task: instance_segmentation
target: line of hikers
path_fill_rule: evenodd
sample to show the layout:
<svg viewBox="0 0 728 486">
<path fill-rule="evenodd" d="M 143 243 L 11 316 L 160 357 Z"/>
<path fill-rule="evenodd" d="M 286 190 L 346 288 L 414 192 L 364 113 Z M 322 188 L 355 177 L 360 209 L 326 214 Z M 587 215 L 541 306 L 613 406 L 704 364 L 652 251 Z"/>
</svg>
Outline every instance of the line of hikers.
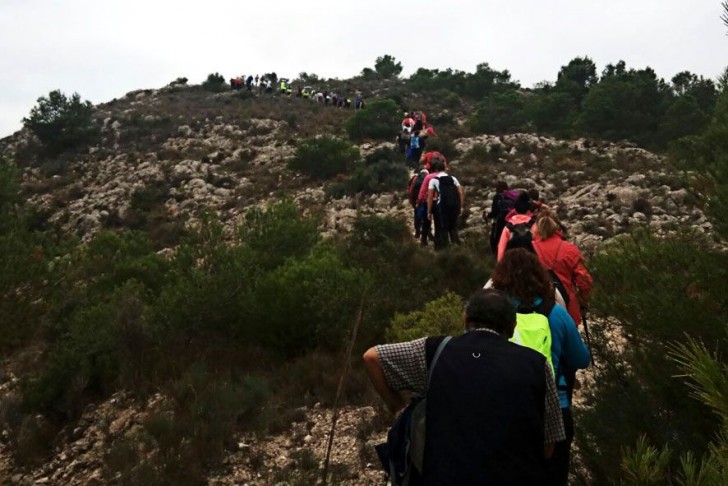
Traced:
<svg viewBox="0 0 728 486">
<path fill-rule="evenodd" d="M 566 230 L 552 210 L 541 202 L 537 191 L 513 191 L 503 181 L 497 183 L 491 210 L 482 216 L 486 221 L 493 220 L 489 244 L 498 261 L 487 284 L 468 299 L 463 315 L 465 333 L 455 337 L 431 336 L 408 342 L 373 346 L 364 355 L 365 367 L 375 389 L 393 413 L 402 411 L 378 452 L 393 485 L 567 485 L 574 428 L 571 406 L 577 371 L 590 365 L 591 354 L 580 333 L 580 325 L 590 341 L 584 311 L 591 296 L 593 283 L 580 250 L 566 239 Z M 410 183 L 410 199 L 415 209 L 415 231 L 425 245 L 431 236 L 422 218 L 422 186 L 426 186 L 426 214 L 438 214 L 437 204 L 433 210 L 430 201 L 448 199 L 445 180 L 452 179 L 463 204 L 462 188 L 442 169 L 447 163 L 439 153 L 431 155 Z M 438 238 L 438 228 L 435 224 L 435 248 L 444 246 Z M 419 191 L 414 191 L 417 178 L 421 178 Z M 439 210 L 441 217 L 449 212 L 443 207 Z"/>
<path fill-rule="evenodd" d="M 333 92 L 317 90 L 310 86 L 293 86 L 288 78 L 281 78 L 276 81 L 279 87 L 278 94 L 285 96 L 294 96 L 312 100 L 325 105 L 341 108 L 346 108 L 365 109 L 366 103 L 361 92 L 357 91 L 353 100 L 346 96 L 340 96 Z M 259 95 L 263 93 L 272 94 L 274 91 L 274 82 L 266 76 L 261 77 L 257 75 L 255 77 L 250 75 L 246 76 L 241 76 L 230 79 L 230 86 L 232 90 L 241 90 L 244 88 L 250 92 L 257 91 Z"/>
<path fill-rule="evenodd" d="M 420 111 L 410 113 L 405 111 L 397 137 L 397 144 L 401 154 L 405 156 L 407 163 L 411 168 L 416 169 L 421 161 L 421 158 L 427 147 L 428 139 L 437 136 L 433 126 L 428 124 L 426 114 Z"/>
</svg>

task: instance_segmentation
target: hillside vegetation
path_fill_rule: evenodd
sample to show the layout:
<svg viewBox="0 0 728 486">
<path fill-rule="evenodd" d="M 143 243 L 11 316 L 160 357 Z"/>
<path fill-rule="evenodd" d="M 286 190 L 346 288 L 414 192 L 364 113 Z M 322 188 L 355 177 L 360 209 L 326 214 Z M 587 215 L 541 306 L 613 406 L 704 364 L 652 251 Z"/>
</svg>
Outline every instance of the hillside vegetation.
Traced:
<svg viewBox="0 0 728 486">
<path fill-rule="evenodd" d="M 497 179 L 523 189 L 535 188 L 569 226 L 570 236 L 587 254 L 597 287 L 591 313 L 596 365 L 580 393 L 576 419 L 579 456 L 572 472 L 575 484 L 725 484 L 728 428 L 727 300 L 725 237 L 728 231 L 728 93 L 724 78 L 717 83 L 685 72 L 665 83 L 650 69 L 629 69 L 620 61 L 599 74 L 589 58 L 577 58 L 561 68 L 556 81 L 528 89 L 483 63 L 473 73 L 420 69 L 405 80 L 395 59 L 385 55 L 353 80 L 324 80 L 303 72 L 295 82 L 350 95 L 359 90 L 368 106 L 362 110 L 335 108 L 293 96 L 230 90 L 213 75 L 201 86 L 177 82 L 163 88 L 140 90 L 95 107 L 56 91 L 41 99 L 25 121 L 25 129 L 0 141 L 0 346 L 6 358 L 0 388 L 0 474 L 13 484 L 314 484 L 319 475 L 324 440 L 353 323 L 363 309 L 354 355 L 373 344 L 457 329 L 462 299 L 484 284 L 494 263 L 481 214 L 488 209 Z M 445 154 L 466 191 L 460 246 L 436 254 L 413 240 L 406 190 L 409 172 L 394 143 L 403 111 L 424 110 L 438 134 L 430 143 Z M 371 447 L 389 422 L 355 358 L 340 404 L 347 408 L 332 477 L 336 485 L 380 481 Z"/>
</svg>

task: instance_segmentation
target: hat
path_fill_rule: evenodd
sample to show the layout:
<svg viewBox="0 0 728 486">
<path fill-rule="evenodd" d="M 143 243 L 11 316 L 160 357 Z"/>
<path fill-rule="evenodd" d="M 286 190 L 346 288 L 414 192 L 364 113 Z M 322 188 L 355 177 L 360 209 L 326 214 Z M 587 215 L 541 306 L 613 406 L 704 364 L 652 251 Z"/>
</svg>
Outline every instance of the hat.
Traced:
<svg viewBox="0 0 728 486">
<path fill-rule="evenodd" d="M 429 136 L 436 137 L 437 135 L 433 127 L 432 126 L 428 126 L 426 130 L 427 135 Z"/>
</svg>

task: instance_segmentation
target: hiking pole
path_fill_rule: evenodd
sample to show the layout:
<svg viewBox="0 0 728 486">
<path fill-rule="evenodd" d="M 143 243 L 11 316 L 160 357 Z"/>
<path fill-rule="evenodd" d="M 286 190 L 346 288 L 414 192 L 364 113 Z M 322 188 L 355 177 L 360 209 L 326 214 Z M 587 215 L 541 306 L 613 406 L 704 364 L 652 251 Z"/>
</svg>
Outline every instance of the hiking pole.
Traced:
<svg viewBox="0 0 728 486">
<path fill-rule="evenodd" d="M 322 475 L 322 485 L 326 486 L 328 477 L 328 472 L 330 459 L 336 427 L 339 416 L 339 403 L 340 397 L 343 391 L 345 380 L 351 367 L 351 357 L 353 349 L 358 333 L 359 328 L 362 321 L 365 301 L 367 291 L 366 289 L 362 295 L 359 309 L 356 320 L 353 327 L 350 340 L 347 349 L 345 365 L 339 381 L 333 407 L 332 425 L 329 434 L 327 448 Z"/>
<path fill-rule="evenodd" d="M 587 345 L 591 358 L 591 364 L 596 367 L 596 360 L 595 360 L 592 348 L 590 335 L 587 318 L 587 314 L 588 308 L 584 307 L 581 307 L 582 319 Z"/>
</svg>

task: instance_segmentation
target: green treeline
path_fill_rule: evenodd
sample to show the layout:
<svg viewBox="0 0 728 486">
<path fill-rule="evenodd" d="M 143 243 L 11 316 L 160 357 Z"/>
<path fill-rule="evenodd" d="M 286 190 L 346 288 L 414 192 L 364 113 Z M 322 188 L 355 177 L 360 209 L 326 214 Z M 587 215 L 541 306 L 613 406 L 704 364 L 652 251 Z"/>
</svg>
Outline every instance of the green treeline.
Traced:
<svg viewBox="0 0 728 486">
<path fill-rule="evenodd" d="M 609 65 L 599 74 L 593 60 L 585 57 L 574 59 L 560 69 L 555 82 L 543 82 L 531 89 L 524 88 L 512 80 L 509 71 L 496 71 L 486 63 L 478 65 L 474 73 L 458 71 L 419 68 L 407 81 L 407 86 L 415 92 L 436 92 L 438 97 L 447 98 L 453 94 L 476 102 L 476 108 L 470 119 L 470 128 L 475 133 L 535 132 L 563 137 L 586 136 L 609 140 L 629 140 L 649 148 L 658 149 L 666 147 L 669 142 L 678 138 L 699 133 L 706 127 L 713 112 L 719 90 L 713 81 L 686 71 L 677 74 L 668 82 L 662 79 L 649 67 L 642 69 L 628 68 L 623 61 Z"/>
</svg>

